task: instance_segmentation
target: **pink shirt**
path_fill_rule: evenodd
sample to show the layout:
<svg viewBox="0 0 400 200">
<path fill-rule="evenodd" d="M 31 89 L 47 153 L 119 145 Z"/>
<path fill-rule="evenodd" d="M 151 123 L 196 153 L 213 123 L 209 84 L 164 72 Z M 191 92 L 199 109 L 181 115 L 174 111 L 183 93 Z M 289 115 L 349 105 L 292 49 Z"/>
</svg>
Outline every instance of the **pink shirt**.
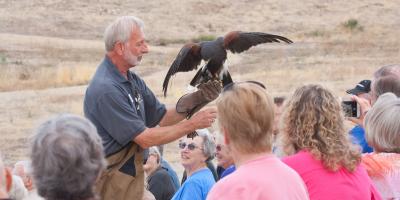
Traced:
<svg viewBox="0 0 400 200">
<path fill-rule="evenodd" d="M 374 184 L 377 189 L 381 194 L 383 199 L 388 199 L 392 200 L 396 199 L 400 199 L 400 154 L 396 153 L 385 153 L 374 153 L 364 154 L 362 158 L 362 162 Z"/>
<path fill-rule="evenodd" d="M 236 171 L 217 182 L 211 190 L 207 198 L 209 200 L 258 200 L 309 200 L 307 190 L 303 182 L 297 173 L 291 169 L 274 156 L 275 155 L 268 154 L 247 162 L 240 166 Z"/>
<path fill-rule="evenodd" d="M 325 168 L 324 167 L 321 161 L 317 160 L 307 151 L 301 151 L 296 154 L 283 158 L 283 162 L 295 170 L 302 178 L 307 186 L 310 197 L 311 200 L 336 200 L 340 199 L 353 200 L 380 200 L 381 198 L 379 194 L 376 190 L 364 167 L 359 165 L 354 172 L 350 172 L 346 169 L 342 168 L 335 172 L 330 171 Z"/>
</svg>

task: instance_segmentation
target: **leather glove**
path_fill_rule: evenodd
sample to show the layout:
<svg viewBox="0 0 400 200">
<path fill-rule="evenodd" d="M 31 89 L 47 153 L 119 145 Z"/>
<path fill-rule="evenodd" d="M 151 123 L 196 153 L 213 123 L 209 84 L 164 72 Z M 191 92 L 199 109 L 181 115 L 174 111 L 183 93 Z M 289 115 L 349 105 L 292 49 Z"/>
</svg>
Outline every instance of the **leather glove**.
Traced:
<svg viewBox="0 0 400 200">
<path fill-rule="evenodd" d="M 178 101 L 176 105 L 176 111 L 179 113 L 185 113 L 187 116 L 187 118 L 190 118 L 193 114 L 199 110 L 207 104 L 217 98 L 222 89 L 222 86 L 219 80 L 210 80 L 205 83 L 200 84 L 198 87 L 198 91 L 182 96 Z"/>
</svg>

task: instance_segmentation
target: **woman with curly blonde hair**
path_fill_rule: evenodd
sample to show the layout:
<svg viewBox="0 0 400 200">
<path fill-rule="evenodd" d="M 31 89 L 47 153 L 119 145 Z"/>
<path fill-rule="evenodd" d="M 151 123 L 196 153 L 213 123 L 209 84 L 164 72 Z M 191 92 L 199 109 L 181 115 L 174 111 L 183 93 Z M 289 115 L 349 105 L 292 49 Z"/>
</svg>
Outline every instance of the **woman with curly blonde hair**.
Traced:
<svg viewBox="0 0 400 200">
<path fill-rule="evenodd" d="M 344 126 L 344 116 L 338 98 L 333 95 L 330 91 L 319 85 L 308 85 L 297 88 L 292 97 L 287 104 L 283 118 L 282 142 L 285 153 L 291 155 L 283 159 L 285 163 L 299 173 L 306 185 L 311 199 L 380 199 L 380 195 L 376 191 L 365 169 L 360 165 L 361 159 L 361 155 L 360 151 L 356 146 L 352 145 Z"/>
</svg>

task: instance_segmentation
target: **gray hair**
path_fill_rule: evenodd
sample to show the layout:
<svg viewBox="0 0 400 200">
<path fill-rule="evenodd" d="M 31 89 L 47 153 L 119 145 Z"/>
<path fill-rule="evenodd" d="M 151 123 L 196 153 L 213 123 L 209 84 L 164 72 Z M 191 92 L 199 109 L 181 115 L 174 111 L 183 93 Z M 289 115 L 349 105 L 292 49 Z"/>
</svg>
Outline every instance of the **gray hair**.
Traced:
<svg viewBox="0 0 400 200">
<path fill-rule="evenodd" d="M 393 65 L 388 65 L 380 67 L 377 71 L 374 72 L 374 79 L 377 79 L 384 76 L 390 75 L 394 75 L 400 78 L 400 64 L 391 64 Z"/>
<path fill-rule="evenodd" d="M 211 136 L 208 130 L 206 129 L 198 129 L 196 131 L 199 137 L 201 137 L 203 141 L 203 154 L 208 158 L 207 161 L 211 160 L 214 158 L 216 145 L 215 144 L 214 140 Z"/>
<path fill-rule="evenodd" d="M 142 20 L 136 17 L 132 16 L 123 16 L 118 18 L 106 28 L 104 34 L 105 48 L 107 52 L 109 52 L 113 50 L 114 46 L 117 42 L 121 42 L 125 44 L 129 40 L 133 30 L 138 27 L 142 32 L 144 28 L 144 24 Z"/>
<path fill-rule="evenodd" d="M 161 162 L 161 156 L 160 151 L 159 151 L 157 146 L 153 146 L 149 148 L 149 155 L 156 155 L 157 157 L 157 163 L 160 164 Z"/>
<path fill-rule="evenodd" d="M 367 114 L 365 118 L 364 125 L 366 132 L 366 139 L 369 145 L 373 147 L 375 151 L 380 152 L 389 152 L 400 153 L 400 125 L 399 121 L 400 115 L 400 99 L 392 93 L 385 93 L 379 97 L 377 101 L 372 108 Z"/>
<path fill-rule="evenodd" d="M 25 175 L 31 176 L 32 174 L 32 169 L 31 162 L 28 160 L 20 160 L 22 161 L 17 161 L 14 165 L 13 174 L 17 174 L 16 170 L 15 168 L 19 165 L 21 165 L 23 167 Z"/>
<path fill-rule="evenodd" d="M 47 199 L 67 200 L 74 199 L 82 199 L 95 197 L 93 185 L 100 173 L 105 167 L 105 160 L 101 140 L 93 124 L 88 120 L 80 116 L 69 114 L 63 114 L 47 121 L 40 125 L 33 138 L 30 157 L 32 161 L 33 175 L 39 194 Z"/>
<path fill-rule="evenodd" d="M 386 75 L 388 76 L 383 76 L 377 79 L 373 82 L 373 88 L 372 86 L 373 91 L 374 92 L 372 92 L 375 98 L 376 98 L 385 93 L 389 92 L 393 93 L 397 96 L 400 96 L 400 77 L 398 77 L 394 75 Z"/>
</svg>

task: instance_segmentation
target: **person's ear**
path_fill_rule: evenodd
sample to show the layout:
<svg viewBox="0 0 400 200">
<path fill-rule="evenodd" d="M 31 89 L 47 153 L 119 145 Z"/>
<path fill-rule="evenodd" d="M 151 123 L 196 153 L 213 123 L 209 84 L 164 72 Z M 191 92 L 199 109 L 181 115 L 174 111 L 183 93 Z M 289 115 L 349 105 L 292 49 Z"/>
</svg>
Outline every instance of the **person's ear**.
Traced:
<svg viewBox="0 0 400 200">
<path fill-rule="evenodd" d="M 6 189 L 8 193 L 11 189 L 12 185 L 12 176 L 11 172 L 9 168 L 6 168 L 5 171 L 6 185 Z"/>
<path fill-rule="evenodd" d="M 116 42 L 114 46 L 114 50 L 116 53 L 117 54 L 121 56 L 123 55 L 124 48 L 125 48 L 123 43 L 121 42 Z"/>
</svg>

